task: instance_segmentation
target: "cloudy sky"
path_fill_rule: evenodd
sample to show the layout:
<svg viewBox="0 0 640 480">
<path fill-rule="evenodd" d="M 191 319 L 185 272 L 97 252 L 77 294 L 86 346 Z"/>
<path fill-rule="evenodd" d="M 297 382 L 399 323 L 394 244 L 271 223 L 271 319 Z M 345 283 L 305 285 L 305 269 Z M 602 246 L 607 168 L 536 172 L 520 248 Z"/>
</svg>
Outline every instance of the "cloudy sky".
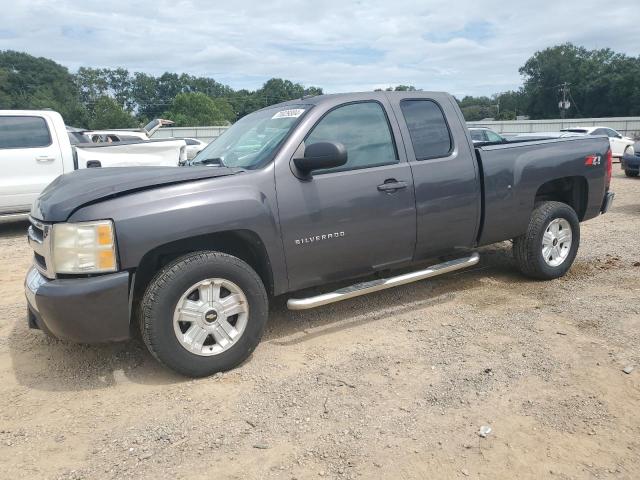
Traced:
<svg viewBox="0 0 640 480">
<path fill-rule="evenodd" d="M 610 2 L 599 0 L 514 0 L 510 2 L 489 0 L 410 1 L 400 0 L 377 1 L 315 0 L 311 2 L 275 0 L 194 1 L 139 0 L 135 1 L 47 0 L 3 0 L 0 27 L 0 50 L 11 49 L 51 58 L 75 71 L 79 66 L 120 67 L 156 74 L 168 71 L 210 76 L 235 88 L 257 88 L 268 78 L 281 77 L 305 84 L 323 87 L 327 93 L 371 89 L 399 84 L 411 84 L 426 90 L 445 90 L 460 96 L 467 94 L 489 94 L 519 87 L 521 80 L 518 69 L 536 50 L 568 41 L 590 48 L 606 47 L 635 56 L 640 54 L 640 8 L 637 0 L 618 0 Z"/>
</svg>

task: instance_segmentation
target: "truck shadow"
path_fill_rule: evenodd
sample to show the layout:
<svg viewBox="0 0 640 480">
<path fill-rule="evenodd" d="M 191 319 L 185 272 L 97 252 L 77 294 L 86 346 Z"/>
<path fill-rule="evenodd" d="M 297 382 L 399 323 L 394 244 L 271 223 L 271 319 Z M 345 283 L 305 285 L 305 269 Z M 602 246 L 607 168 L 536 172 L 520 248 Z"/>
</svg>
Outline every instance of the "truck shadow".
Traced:
<svg viewBox="0 0 640 480">
<path fill-rule="evenodd" d="M 26 236 L 27 230 L 29 226 L 29 222 L 25 219 L 17 220 L 0 220 L 0 238 L 18 237 L 22 237 Z"/>
<path fill-rule="evenodd" d="M 26 314 L 19 315 L 21 308 L 16 308 L 15 323 L 7 341 L 16 379 L 22 386 L 43 391 L 80 391 L 101 389 L 128 383 L 152 385 L 168 385 L 191 380 L 172 372 L 161 365 L 150 355 L 141 340 L 134 339 L 124 343 L 97 345 L 78 345 L 50 338 L 41 332 L 27 329 Z M 479 280 L 487 275 L 506 283 L 526 283 L 531 281 L 524 278 L 516 271 L 509 249 L 502 245 L 482 249 L 480 263 L 471 269 L 453 273 L 427 281 L 407 285 L 307 311 L 292 312 L 286 309 L 286 298 L 280 296 L 272 301 L 269 323 L 263 341 L 284 347 L 300 343 L 338 331 L 353 328 L 414 309 L 437 304 L 465 290 L 486 288 Z"/>
<path fill-rule="evenodd" d="M 20 385 L 37 390 L 52 391 L 76 391 L 95 390 L 128 383 L 158 385 L 179 383 L 189 380 L 165 368 L 156 361 L 147 350 L 142 341 L 136 338 L 126 342 L 109 344 L 87 345 L 74 344 L 49 337 L 41 331 L 28 329 L 26 315 L 16 321 L 8 339 L 9 351 L 15 376 Z"/>
</svg>

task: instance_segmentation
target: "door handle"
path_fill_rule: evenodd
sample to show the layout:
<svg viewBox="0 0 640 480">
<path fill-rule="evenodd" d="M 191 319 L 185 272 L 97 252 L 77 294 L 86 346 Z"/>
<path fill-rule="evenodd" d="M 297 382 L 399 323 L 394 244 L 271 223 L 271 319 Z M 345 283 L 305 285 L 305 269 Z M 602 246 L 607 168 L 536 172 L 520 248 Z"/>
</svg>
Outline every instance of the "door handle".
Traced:
<svg viewBox="0 0 640 480">
<path fill-rule="evenodd" d="M 52 162 L 56 159 L 52 157 L 42 156 L 38 156 L 40 157 L 36 157 L 36 161 L 40 163 L 47 163 Z"/>
<path fill-rule="evenodd" d="M 388 193 L 392 193 L 398 190 L 403 189 L 408 187 L 407 183 L 403 181 L 398 181 L 394 179 L 388 179 L 382 184 L 377 186 L 377 190 Z"/>
</svg>

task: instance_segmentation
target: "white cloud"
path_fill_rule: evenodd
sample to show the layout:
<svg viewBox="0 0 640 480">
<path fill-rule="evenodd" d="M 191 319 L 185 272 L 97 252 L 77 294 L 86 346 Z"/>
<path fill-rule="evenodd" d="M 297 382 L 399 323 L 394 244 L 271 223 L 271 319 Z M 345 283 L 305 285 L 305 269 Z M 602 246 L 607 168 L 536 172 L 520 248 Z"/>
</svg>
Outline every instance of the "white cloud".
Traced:
<svg viewBox="0 0 640 480">
<path fill-rule="evenodd" d="M 75 0 L 52 2 L 41 0 L 24 0 L 3 5 L 3 25 L 0 29 L 0 49 L 13 49 L 51 58 L 74 70 L 81 66 L 120 67 L 157 74 L 167 71 L 210 76 L 235 88 L 257 88 L 269 77 L 283 77 L 309 85 L 321 86 L 328 92 L 372 89 L 384 85 L 409 84 L 428 90 L 445 90 L 457 94 L 489 94 L 518 87 L 522 81 L 517 69 L 537 50 L 568 41 L 590 48 L 607 47 L 636 56 L 640 45 L 640 30 L 637 26 L 637 6 L 633 1 L 604 4 L 598 0 L 565 1 L 549 0 L 504 2 L 495 0 L 477 1 L 341 1 L 335 0 L 307 2 L 276 0 L 267 2 L 239 0 L 227 2 L 147 0 L 106 2 Z"/>
</svg>

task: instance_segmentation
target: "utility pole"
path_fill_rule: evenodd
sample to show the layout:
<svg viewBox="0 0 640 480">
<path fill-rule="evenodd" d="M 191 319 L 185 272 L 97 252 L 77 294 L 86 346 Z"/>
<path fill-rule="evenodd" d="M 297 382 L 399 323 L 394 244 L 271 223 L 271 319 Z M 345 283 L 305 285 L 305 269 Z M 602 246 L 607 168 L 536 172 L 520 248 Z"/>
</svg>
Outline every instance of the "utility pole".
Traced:
<svg viewBox="0 0 640 480">
<path fill-rule="evenodd" d="M 560 115 L 563 120 L 566 114 L 566 111 L 570 108 L 571 104 L 568 98 L 570 96 L 569 85 L 570 85 L 567 81 L 559 85 L 559 92 L 562 96 L 562 100 L 558 104 L 560 111 Z"/>
</svg>

